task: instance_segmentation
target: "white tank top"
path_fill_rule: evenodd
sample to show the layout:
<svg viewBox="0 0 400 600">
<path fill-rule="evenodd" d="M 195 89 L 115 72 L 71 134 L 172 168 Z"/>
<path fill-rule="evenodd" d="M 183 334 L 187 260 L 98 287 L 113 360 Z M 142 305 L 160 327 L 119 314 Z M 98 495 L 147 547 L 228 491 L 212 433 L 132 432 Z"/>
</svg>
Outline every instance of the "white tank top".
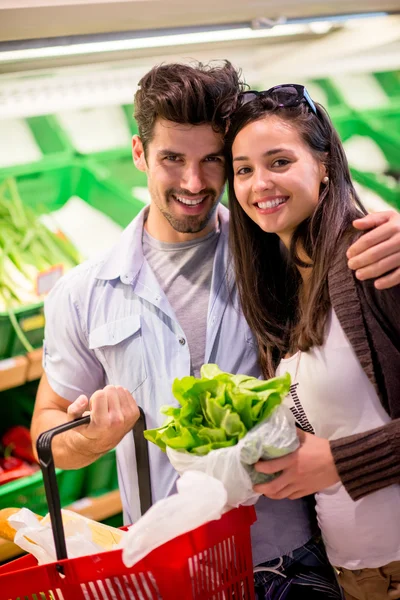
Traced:
<svg viewBox="0 0 400 600">
<path fill-rule="evenodd" d="M 327 324 L 325 344 L 321 347 L 313 347 L 309 352 L 299 352 L 287 359 L 283 359 L 278 366 L 277 376 L 289 371 L 292 379 L 291 391 L 285 400 L 303 429 L 330 440 L 369 430 L 389 422 L 390 418 L 382 406 L 373 386 L 364 372 L 332 308 Z M 329 559 L 333 565 L 350 569 L 375 568 L 400 559 L 400 485 L 391 485 L 354 502 L 350 497 L 342 484 L 338 483 L 316 494 L 316 511 Z"/>
</svg>

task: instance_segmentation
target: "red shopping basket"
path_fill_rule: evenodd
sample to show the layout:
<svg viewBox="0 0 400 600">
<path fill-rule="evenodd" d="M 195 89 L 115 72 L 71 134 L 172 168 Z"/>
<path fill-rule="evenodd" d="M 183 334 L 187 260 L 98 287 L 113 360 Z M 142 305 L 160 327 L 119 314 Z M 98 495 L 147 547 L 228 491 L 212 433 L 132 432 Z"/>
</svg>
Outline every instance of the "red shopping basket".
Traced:
<svg viewBox="0 0 400 600">
<path fill-rule="evenodd" d="M 57 562 L 39 566 L 33 556 L 27 556 L 0 567 L 0 600 L 252 600 L 254 596 L 250 527 L 256 519 L 254 507 L 241 507 L 230 511 L 217 520 L 209 522 L 190 532 L 182 535 L 155 549 L 131 568 L 127 568 L 122 561 L 122 550 L 116 550 L 73 559 L 67 558 L 58 491 L 51 448 L 51 442 L 54 435 L 88 421 L 89 417 L 85 417 L 43 433 L 38 440 L 38 452 L 43 474 L 53 531 L 57 558 Z"/>
</svg>

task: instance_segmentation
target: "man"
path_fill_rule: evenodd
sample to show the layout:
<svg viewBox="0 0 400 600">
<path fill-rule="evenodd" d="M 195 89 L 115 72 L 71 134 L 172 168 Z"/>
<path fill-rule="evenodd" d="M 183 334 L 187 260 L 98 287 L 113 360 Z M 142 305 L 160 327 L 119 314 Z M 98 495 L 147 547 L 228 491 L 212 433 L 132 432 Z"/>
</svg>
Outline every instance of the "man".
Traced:
<svg viewBox="0 0 400 600">
<path fill-rule="evenodd" d="M 91 463 L 111 448 L 117 446 L 119 482 L 126 522 L 134 522 L 139 516 L 135 451 L 131 430 L 138 417 L 138 404 L 145 412 L 149 429 L 160 426 L 164 419 L 159 410 L 163 403 L 176 403 L 171 394 L 172 380 L 191 374 L 198 375 L 202 363 L 217 363 L 222 370 L 260 376 L 257 353 L 252 334 L 242 315 L 232 277 L 228 245 L 228 210 L 219 205 L 225 182 L 223 137 L 232 108 L 242 87 L 237 73 L 228 62 L 221 67 L 166 65 L 152 69 L 141 81 L 135 100 L 135 113 L 140 135 L 133 138 L 133 157 L 136 167 L 147 173 L 151 202 L 124 231 L 118 244 L 102 257 L 79 266 L 57 284 L 46 302 L 46 329 L 44 349 L 44 375 L 40 384 L 32 424 L 32 436 L 35 441 L 40 432 L 80 415 L 88 408 L 90 398 L 91 424 L 56 437 L 53 447 L 56 465 L 62 468 L 78 468 Z M 262 497 L 256 505 L 258 520 L 253 529 L 253 558 L 256 565 L 265 564 L 260 588 L 272 591 L 283 583 L 288 589 L 293 581 L 293 597 L 299 598 L 298 584 L 313 583 L 307 590 L 307 598 L 340 598 L 340 593 L 322 549 L 312 538 L 314 531 L 313 512 L 307 499 L 275 501 Z M 157 447 L 149 446 L 153 498 L 156 502 L 174 490 L 176 475 L 167 458 Z M 289 568 L 284 576 L 269 571 L 283 554 Z M 365 261 L 369 266 L 382 256 L 377 245 L 374 260 Z"/>
</svg>

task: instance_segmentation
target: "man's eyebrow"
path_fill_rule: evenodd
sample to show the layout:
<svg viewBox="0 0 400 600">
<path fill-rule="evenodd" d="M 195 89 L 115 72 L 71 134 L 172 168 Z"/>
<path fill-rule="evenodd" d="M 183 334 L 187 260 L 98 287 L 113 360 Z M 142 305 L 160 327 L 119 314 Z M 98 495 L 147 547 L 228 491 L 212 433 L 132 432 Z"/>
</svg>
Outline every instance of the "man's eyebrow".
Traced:
<svg viewBox="0 0 400 600">
<path fill-rule="evenodd" d="M 263 157 L 270 156 L 283 152 L 287 152 L 289 150 L 282 148 L 275 148 L 277 149 L 272 149 L 268 151 L 266 151 L 263 155 Z M 239 156 L 233 158 L 233 162 L 236 162 L 249 160 L 249 157 L 245 156 Z"/>
<path fill-rule="evenodd" d="M 162 149 L 157 152 L 157 155 L 160 157 L 170 156 L 171 155 L 179 157 L 184 157 L 185 155 L 184 153 L 178 152 L 171 149 Z M 203 157 L 203 161 L 205 158 L 218 157 L 222 157 L 226 154 L 224 154 L 224 149 L 222 148 L 214 152 L 212 152 L 208 154 Z"/>
<path fill-rule="evenodd" d="M 159 150 L 157 153 L 158 156 L 167 156 L 172 155 L 182 157 L 184 156 L 184 154 L 173 150 L 171 149 L 162 149 L 163 150 Z"/>
<path fill-rule="evenodd" d="M 184 158 L 185 156 L 184 152 L 178 152 L 175 150 L 170 150 L 167 148 L 162 149 L 164 150 L 158 150 L 157 155 L 160 158 L 164 158 L 167 156 L 176 156 L 179 158 Z M 210 153 L 203 156 L 201 160 L 208 158 L 220 157 L 223 158 L 225 157 L 225 153 L 223 148 L 220 149 L 215 152 L 210 152 Z"/>
</svg>

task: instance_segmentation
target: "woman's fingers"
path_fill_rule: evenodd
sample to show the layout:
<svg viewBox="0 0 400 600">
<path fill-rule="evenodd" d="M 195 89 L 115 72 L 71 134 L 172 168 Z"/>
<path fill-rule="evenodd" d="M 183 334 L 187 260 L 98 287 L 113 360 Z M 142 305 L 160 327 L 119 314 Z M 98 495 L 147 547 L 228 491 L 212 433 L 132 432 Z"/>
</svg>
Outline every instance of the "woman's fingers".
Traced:
<svg viewBox="0 0 400 600">
<path fill-rule="evenodd" d="M 391 288 L 397 285 L 400 285 L 400 268 L 398 268 L 389 274 L 376 280 L 374 284 L 376 288 L 380 290 L 387 289 Z"/>
</svg>

